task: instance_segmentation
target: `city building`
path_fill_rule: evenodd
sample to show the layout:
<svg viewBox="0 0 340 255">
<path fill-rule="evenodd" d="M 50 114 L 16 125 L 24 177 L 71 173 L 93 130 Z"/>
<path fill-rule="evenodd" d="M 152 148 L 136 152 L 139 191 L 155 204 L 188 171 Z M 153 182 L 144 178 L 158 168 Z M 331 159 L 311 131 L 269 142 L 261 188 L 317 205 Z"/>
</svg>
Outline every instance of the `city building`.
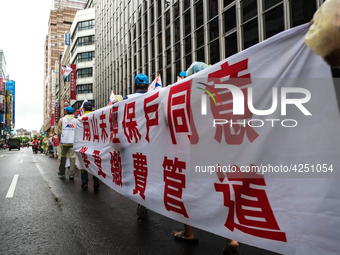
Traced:
<svg viewBox="0 0 340 255">
<path fill-rule="evenodd" d="M 71 90 L 71 82 L 69 79 L 65 82 L 62 81 L 62 75 L 59 76 L 60 83 L 57 92 L 57 96 L 59 99 L 60 108 L 63 109 L 66 105 L 71 105 L 77 112 L 85 99 L 89 101 L 94 105 L 95 105 L 93 93 L 93 66 L 95 54 L 95 49 L 94 38 L 95 32 L 94 28 L 95 12 L 94 8 L 87 8 L 77 12 L 70 30 L 71 42 L 70 46 L 65 46 L 64 52 L 60 55 L 60 65 L 74 66 L 76 70 L 76 88 L 75 86 L 76 94 L 76 98 L 70 98 Z M 59 117 L 63 117 L 63 111 L 62 110 Z M 56 67 L 57 69 L 61 67 Z"/>
<path fill-rule="evenodd" d="M 78 9 L 63 8 L 63 9 L 51 10 L 48 26 L 48 34 L 45 40 L 45 53 L 44 60 L 45 58 L 44 73 L 44 109 L 43 113 L 44 117 L 43 128 L 44 131 L 50 131 L 51 126 L 53 126 L 54 122 L 55 97 L 52 84 L 56 84 L 56 80 L 52 79 L 52 77 L 57 77 L 55 70 L 55 62 L 59 60 L 59 53 L 64 51 L 64 43 L 65 45 L 64 37 L 66 32 L 69 32 L 75 15 Z"/>
<path fill-rule="evenodd" d="M 0 138 L 4 138 L 6 139 L 10 137 L 11 133 L 15 126 L 15 81 L 9 80 L 9 76 L 6 72 L 6 62 L 3 50 L 0 50 Z"/>
<path fill-rule="evenodd" d="M 6 101 L 6 99 L 5 94 L 6 96 L 4 82 L 6 75 L 6 62 L 3 50 L 0 50 L 0 139 L 4 137 L 4 131 L 6 123 L 5 122 Z"/>
<path fill-rule="evenodd" d="M 11 130 L 15 128 L 15 94 L 16 96 L 15 81 L 13 80 L 9 80 L 9 76 L 6 80 L 5 87 L 6 85 L 6 91 L 9 91 L 10 99 L 10 109 L 7 111 L 9 115 L 7 119 L 10 120 L 10 124 Z"/>
<path fill-rule="evenodd" d="M 83 9 L 87 2 L 87 0 L 54 0 L 54 10 L 65 8 L 78 9 Z"/>
<path fill-rule="evenodd" d="M 95 48 L 96 55 L 94 73 L 94 94 L 97 108 L 105 106 L 112 90 L 117 94 L 125 95 L 133 92 L 134 77 L 138 73 L 144 73 L 148 75 L 151 82 L 160 73 L 163 86 L 175 83 L 180 72 L 186 70 L 193 61 L 202 61 L 208 64 L 214 64 L 230 56 L 270 37 L 282 31 L 310 21 L 318 7 L 322 4 L 323 0 L 195 0 L 184 1 L 174 0 L 136 1 L 108 0 L 94 1 L 95 11 Z"/>
<path fill-rule="evenodd" d="M 25 129 L 21 128 L 19 129 L 17 129 L 15 135 L 17 137 L 26 137 L 31 138 L 31 132 Z"/>
</svg>

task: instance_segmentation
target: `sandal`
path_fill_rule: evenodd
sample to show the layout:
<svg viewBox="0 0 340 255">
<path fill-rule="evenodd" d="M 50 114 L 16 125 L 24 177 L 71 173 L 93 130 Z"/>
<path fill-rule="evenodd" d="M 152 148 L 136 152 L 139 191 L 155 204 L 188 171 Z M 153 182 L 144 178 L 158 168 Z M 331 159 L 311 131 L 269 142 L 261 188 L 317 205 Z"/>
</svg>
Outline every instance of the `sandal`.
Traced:
<svg viewBox="0 0 340 255">
<path fill-rule="evenodd" d="M 199 239 L 193 238 L 187 239 L 189 238 L 184 238 L 183 235 L 183 231 L 182 231 L 178 232 L 178 233 L 174 235 L 175 239 L 190 243 L 198 243 Z"/>
</svg>

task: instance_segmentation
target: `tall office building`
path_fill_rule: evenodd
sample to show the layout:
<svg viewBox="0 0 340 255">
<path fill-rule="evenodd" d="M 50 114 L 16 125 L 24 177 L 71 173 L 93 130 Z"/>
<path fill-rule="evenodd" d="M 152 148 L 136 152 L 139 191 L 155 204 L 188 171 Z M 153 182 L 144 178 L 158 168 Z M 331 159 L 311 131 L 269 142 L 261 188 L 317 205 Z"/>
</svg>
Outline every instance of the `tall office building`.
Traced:
<svg viewBox="0 0 340 255">
<path fill-rule="evenodd" d="M 95 44 L 94 40 L 95 34 L 95 10 L 89 6 L 86 9 L 78 11 L 73 21 L 70 31 L 71 41 L 71 45 L 66 47 L 60 60 L 60 64 L 69 66 L 74 65 L 76 66 L 76 98 L 70 100 L 70 82 L 60 83 L 60 87 L 57 93 L 61 107 L 63 110 L 65 100 L 73 107 L 75 111 L 78 111 L 85 99 L 95 105 L 93 94 L 93 64 L 95 56 Z M 62 116 L 62 111 L 59 115 Z"/>
<path fill-rule="evenodd" d="M 286 29 L 309 22 L 317 8 L 322 4 L 323 0 L 184 0 L 156 0 L 152 1 L 138 0 L 103 0 L 95 1 L 96 33 L 95 85 L 94 92 L 97 108 L 105 106 L 112 90 L 118 94 L 126 95 L 133 92 L 134 77 L 138 73 L 142 72 L 148 75 L 151 82 L 160 73 L 164 86 L 176 82 L 177 75 L 188 68 L 193 61 L 202 61 L 209 64 L 213 64 L 268 38 Z"/>
<path fill-rule="evenodd" d="M 54 10 L 55 10 L 63 8 L 79 9 L 83 9 L 87 2 L 87 0 L 54 0 Z"/>
<path fill-rule="evenodd" d="M 74 18 L 77 11 L 76 9 L 64 8 L 63 9 L 53 10 L 51 11 L 50 16 L 48 27 L 48 34 L 45 40 L 45 45 L 44 86 L 44 118 L 43 131 L 49 131 L 51 126 L 53 109 L 54 109 L 52 94 L 52 81 L 53 71 L 55 68 L 55 62 L 58 61 L 59 53 L 64 51 L 64 37 L 66 32 L 69 32 Z"/>
</svg>

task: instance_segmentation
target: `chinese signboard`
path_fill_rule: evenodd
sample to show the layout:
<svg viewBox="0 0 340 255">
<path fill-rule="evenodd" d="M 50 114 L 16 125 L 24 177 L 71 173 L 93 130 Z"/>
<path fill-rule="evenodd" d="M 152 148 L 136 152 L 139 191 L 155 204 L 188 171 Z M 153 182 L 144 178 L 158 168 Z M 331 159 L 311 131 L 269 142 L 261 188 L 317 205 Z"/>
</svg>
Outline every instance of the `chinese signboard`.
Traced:
<svg viewBox="0 0 340 255">
<path fill-rule="evenodd" d="M 70 38 L 71 38 L 70 32 L 66 32 L 65 35 L 65 45 L 70 45 L 70 40 L 71 42 Z"/>
<path fill-rule="evenodd" d="M 76 65 L 74 64 L 71 65 L 72 70 L 70 76 L 70 99 L 72 100 L 76 100 Z"/>
</svg>

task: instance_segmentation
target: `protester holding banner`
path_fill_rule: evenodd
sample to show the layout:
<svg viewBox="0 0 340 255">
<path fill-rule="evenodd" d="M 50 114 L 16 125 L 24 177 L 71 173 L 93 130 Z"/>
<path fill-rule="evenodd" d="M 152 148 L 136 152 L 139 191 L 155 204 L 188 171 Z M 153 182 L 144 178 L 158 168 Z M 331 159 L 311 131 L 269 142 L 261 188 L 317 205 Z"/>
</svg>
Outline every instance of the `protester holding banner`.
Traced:
<svg viewBox="0 0 340 255">
<path fill-rule="evenodd" d="M 65 108 L 67 115 L 59 120 L 58 125 L 58 137 L 62 146 L 61 153 L 61 159 L 58 174 L 60 178 L 65 178 L 65 169 L 66 159 L 68 158 L 70 159 L 70 163 L 69 178 L 70 180 L 74 179 L 75 169 L 75 154 L 73 150 L 74 137 L 75 133 L 75 128 L 77 120 L 74 116 L 74 109 L 70 106 Z"/>
<path fill-rule="evenodd" d="M 134 88 L 135 86 L 135 92 L 134 94 L 126 95 L 123 100 L 133 98 L 142 94 L 146 93 L 148 89 L 149 84 L 150 85 L 149 81 L 148 76 L 142 73 L 141 73 L 137 75 L 136 75 L 135 79 L 135 83 Z"/>
<path fill-rule="evenodd" d="M 147 92 L 148 90 L 149 84 L 150 86 L 149 80 L 147 75 L 141 73 L 141 74 L 136 75 L 135 80 L 134 89 L 135 87 L 135 93 L 133 94 L 127 95 L 123 100 L 136 97 L 137 96 L 141 95 Z M 137 209 L 137 215 L 140 217 L 145 217 L 147 213 L 147 208 L 144 206 L 140 204 L 138 204 Z"/>
<path fill-rule="evenodd" d="M 80 170 L 81 174 L 81 180 L 82 182 L 81 187 L 86 189 L 87 187 L 88 189 L 88 172 L 84 169 L 82 169 Z M 91 112 L 93 107 L 91 102 L 87 101 L 83 104 L 84 111 L 85 110 L 83 115 L 85 115 Z M 94 184 L 94 189 L 97 190 L 98 190 L 100 185 L 99 180 L 97 177 L 93 176 Z"/>
<path fill-rule="evenodd" d="M 175 238 L 181 240 L 188 242 L 195 243 L 199 242 L 197 241 L 199 240 L 194 237 L 192 226 L 190 226 L 186 224 L 184 224 L 184 231 L 177 232 L 177 230 L 174 234 Z M 186 76 L 187 77 L 196 73 L 209 67 L 208 65 L 202 62 L 198 62 L 194 61 L 190 66 L 186 72 L 182 72 L 181 74 Z M 229 239 L 227 239 L 227 244 L 226 246 L 223 250 L 223 254 L 227 255 L 232 254 L 238 254 L 238 251 L 239 245 L 237 241 Z"/>
</svg>

